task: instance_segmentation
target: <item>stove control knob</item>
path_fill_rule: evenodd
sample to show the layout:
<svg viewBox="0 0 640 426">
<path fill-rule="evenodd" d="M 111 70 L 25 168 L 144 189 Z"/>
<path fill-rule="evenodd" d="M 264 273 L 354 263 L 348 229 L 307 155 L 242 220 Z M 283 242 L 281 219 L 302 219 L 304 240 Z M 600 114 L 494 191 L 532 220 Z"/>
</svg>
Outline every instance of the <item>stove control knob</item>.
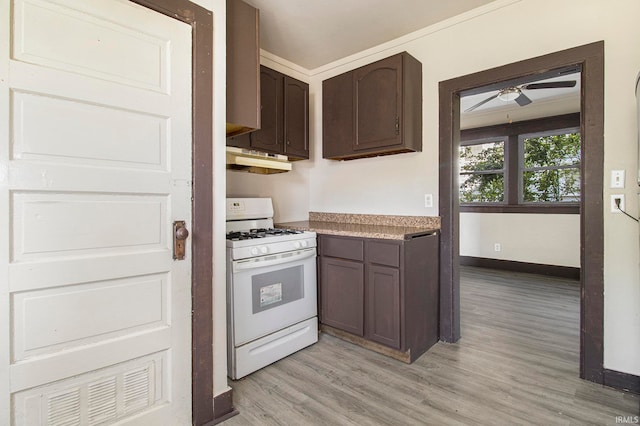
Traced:
<svg viewBox="0 0 640 426">
<path fill-rule="evenodd" d="M 268 248 L 264 246 L 260 247 L 260 252 L 263 254 L 267 254 L 268 252 Z"/>
<path fill-rule="evenodd" d="M 251 255 L 257 255 L 259 253 L 258 248 L 254 248 L 256 247 L 253 248 L 252 247 L 250 251 Z"/>
<path fill-rule="evenodd" d="M 299 249 L 301 247 L 301 243 L 299 241 L 295 241 L 293 245 L 294 245 L 294 248 Z"/>
<path fill-rule="evenodd" d="M 308 246 L 308 242 L 305 240 L 304 239 L 301 243 L 302 247 L 306 247 Z"/>
</svg>

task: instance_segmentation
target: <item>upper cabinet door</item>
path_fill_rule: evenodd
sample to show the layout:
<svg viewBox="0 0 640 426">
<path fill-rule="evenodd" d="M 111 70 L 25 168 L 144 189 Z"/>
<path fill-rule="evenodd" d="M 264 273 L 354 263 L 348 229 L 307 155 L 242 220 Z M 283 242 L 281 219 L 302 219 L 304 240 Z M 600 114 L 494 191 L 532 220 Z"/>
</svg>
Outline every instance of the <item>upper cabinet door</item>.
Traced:
<svg viewBox="0 0 640 426">
<path fill-rule="evenodd" d="M 308 142 L 309 136 L 308 124 L 309 86 L 305 83 L 285 75 L 284 78 L 284 153 L 289 156 L 299 158 L 309 158 L 309 146 Z"/>
<path fill-rule="evenodd" d="M 227 77 L 226 128 L 227 136 L 233 136 L 243 134 L 260 128 L 260 84 L 259 71 L 260 61 L 259 26 L 259 11 L 255 8 L 240 0 L 227 0 Z"/>
<path fill-rule="evenodd" d="M 401 145 L 403 143 L 401 119 L 402 109 L 402 56 L 397 55 L 354 70 L 354 110 L 355 136 L 353 142 L 354 151 Z"/>
<path fill-rule="evenodd" d="M 352 155 L 354 135 L 353 124 L 353 72 L 347 72 L 323 81 L 322 87 L 323 107 L 322 111 L 323 131 L 322 137 L 323 151 L 323 158 L 344 158 Z"/>
<path fill-rule="evenodd" d="M 265 151 L 278 153 L 283 151 L 282 119 L 283 103 L 283 75 L 278 72 L 261 65 L 260 70 L 261 112 L 261 130 L 254 132 L 251 136 L 251 144 L 252 148 Z"/>
</svg>

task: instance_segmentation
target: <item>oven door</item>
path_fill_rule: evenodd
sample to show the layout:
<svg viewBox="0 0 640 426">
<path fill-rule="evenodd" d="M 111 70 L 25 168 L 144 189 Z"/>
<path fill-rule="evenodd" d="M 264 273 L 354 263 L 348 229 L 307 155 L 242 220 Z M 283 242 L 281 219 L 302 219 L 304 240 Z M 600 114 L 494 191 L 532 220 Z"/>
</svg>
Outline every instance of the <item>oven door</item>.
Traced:
<svg viewBox="0 0 640 426">
<path fill-rule="evenodd" d="M 231 286 L 232 320 L 231 329 L 234 335 L 234 346 L 237 347 L 256 339 L 313 317 L 317 316 L 316 255 L 316 248 L 302 250 L 241 260 L 232 262 Z"/>
</svg>

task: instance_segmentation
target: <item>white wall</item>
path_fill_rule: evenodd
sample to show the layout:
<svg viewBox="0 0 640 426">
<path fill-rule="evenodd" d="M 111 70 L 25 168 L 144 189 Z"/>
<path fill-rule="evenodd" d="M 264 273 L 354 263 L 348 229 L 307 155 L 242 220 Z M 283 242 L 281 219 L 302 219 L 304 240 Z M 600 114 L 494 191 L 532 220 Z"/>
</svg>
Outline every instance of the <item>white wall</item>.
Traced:
<svg viewBox="0 0 640 426">
<path fill-rule="evenodd" d="M 275 184 L 266 177 L 251 180 L 252 192 L 282 200 L 308 186 L 308 206 L 304 206 L 306 198 L 302 198 L 286 219 L 306 219 L 306 211 L 436 215 L 438 187 L 438 82 L 475 72 L 601 40 L 605 41 L 605 183 L 608 187 L 610 169 L 627 169 L 627 186 L 623 191 L 606 189 L 604 194 L 605 226 L 605 368 L 640 375 L 640 305 L 638 225 L 623 216 L 608 213 L 609 194 L 624 193 L 628 199 L 627 208 L 632 215 L 638 216 L 637 191 L 634 176 L 637 169 L 635 79 L 640 69 L 640 27 L 636 22 L 640 12 L 640 3 L 636 0 L 619 0 L 613 3 L 599 0 L 498 0 L 489 5 L 377 47 L 309 72 L 312 96 L 311 119 L 313 158 L 304 166 L 306 174 L 292 174 L 291 185 L 285 173 Z M 405 50 L 423 63 L 423 152 L 338 163 L 321 158 L 321 117 L 322 80 Z M 430 209 L 422 207 L 425 192 L 434 194 L 435 207 Z M 250 179 L 235 182 L 229 177 L 231 190 L 239 191 Z"/>
<path fill-rule="evenodd" d="M 460 255 L 552 265 L 572 267 L 580 267 L 580 216 L 569 214 L 528 214 L 460 213 Z M 496 243 L 501 244 L 501 251 L 497 252 L 493 249 Z"/>
</svg>

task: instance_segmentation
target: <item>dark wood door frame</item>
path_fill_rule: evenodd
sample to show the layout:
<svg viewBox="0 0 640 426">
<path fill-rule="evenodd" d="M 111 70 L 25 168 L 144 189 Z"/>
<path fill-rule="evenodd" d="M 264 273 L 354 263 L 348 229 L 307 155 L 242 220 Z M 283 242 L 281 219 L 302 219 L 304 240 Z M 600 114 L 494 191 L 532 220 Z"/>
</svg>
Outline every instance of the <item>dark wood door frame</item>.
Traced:
<svg viewBox="0 0 640 426">
<path fill-rule="evenodd" d="M 193 192 L 191 242 L 192 248 L 192 420 L 194 425 L 204 425 L 214 421 L 213 372 L 213 268 L 211 259 L 213 258 L 213 191 L 212 187 L 213 163 L 213 13 L 187 0 L 130 0 L 162 14 L 189 24 L 192 28 L 192 162 Z"/>
<path fill-rule="evenodd" d="M 581 239 L 580 252 L 581 266 L 580 377 L 598 383 L 603 383 L 603 268 L 604 264 L 603 231 L 604 77 L 604 41 L 593 43 L 440 82 L 439 88 L 439 202 L 442 227 L 440 254 L 440 331 L 441 339 L 448 342 L 457 342 L 460 336 L 459 261 L 459 195 L 457 167 L 460 132 L 460 93 L 467 90 L 507 80 L 525 77 L 572 65 L 581 65 L 581 126 L 582 144 L 581 187 L 582 193 L 580 231 Z"/>
</svg>

